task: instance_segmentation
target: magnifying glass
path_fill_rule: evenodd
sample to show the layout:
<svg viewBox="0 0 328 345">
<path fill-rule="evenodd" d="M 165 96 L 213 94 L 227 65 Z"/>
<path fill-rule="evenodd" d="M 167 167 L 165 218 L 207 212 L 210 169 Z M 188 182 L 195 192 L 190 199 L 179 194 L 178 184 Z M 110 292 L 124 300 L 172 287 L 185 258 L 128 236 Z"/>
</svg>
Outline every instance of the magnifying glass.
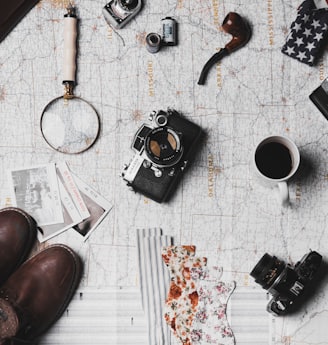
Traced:
<svg viewBox="0 0 328 345">
<path fill-rule="evenodd" d="M 98 137 L 100 130 L 100 122 L 98 114 L 95 108 L 85 100 L 74 95 L 75 78 L 76 72 L 76 48 L 77 26 L 77 18 L 75 9 L 71 4 L 67 9 L 67 13 L 64 17 L 64 77 L 63 84 L 65 89 L 64 95 L 56 98 L 49 102 L 43 110 L 40 121 L 40 126 L 42 134 L 47 143 L 54 149 L 62 153 L 73 154 L 84 152 L 92 146 Z"/>
</svg>

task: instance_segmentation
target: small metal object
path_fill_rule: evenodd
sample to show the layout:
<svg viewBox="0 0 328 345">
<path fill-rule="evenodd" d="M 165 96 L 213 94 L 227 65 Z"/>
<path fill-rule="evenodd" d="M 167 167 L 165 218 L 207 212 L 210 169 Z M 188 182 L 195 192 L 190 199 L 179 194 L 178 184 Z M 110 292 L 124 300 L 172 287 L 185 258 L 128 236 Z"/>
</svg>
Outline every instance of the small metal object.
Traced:
<svg viewBox="0 0 328 345">
<path fill-rule="evenodd" d="M 157 169 L 154 171 L 155 178 L 156 176 L 157 178 L 161 177 L 163 173 L 162 172 L 161 170 Z"/>
<path fill-rule="evenodd" d="M 155 33 L 149 33 L 146 37 L 146 47 L 149 52 L 153 54 L 158 52 L 160 50 L 161 46 L 161 41 L 162 43 L 161 37 L 159 34 Z"/>
<path fill-rule="evenodd" d="M 148 119 L 150 120 L 148 121 L 153 121 L 153 120 L 155 117 L 157 113 L 156 111 L 152 111 L 149 115 Z"/>
<path fill-rule="evenodd" d="M 183 163 L 183 164 L 180 169 L 182 170 L 180 171 L 184 171 L 187 166 L 188 162 L 188 161 L 185 160 Z"/>
<path fill-rule="evenodd" d="M 168 121 L 167 118 L 167 116 L 163 114 L 159 114 L 156 118 L 156 120 L 155 121 L 158 126 L 166 126 Z"/>
<path fill-rule="evenodd" d="M 165 17 L 167 18 L 162 19 L 162 24 L 163 36 L 162 40 L 164 45 L 171 46 L 177 45 L 177 23 L 174 19 L 170 17 Z"/>
<path fill-rule="evenodd" d="M 145 160 L 143 163 L 144 168 L 148 168 L 147 169 L 151 167 L 151 163 L 149 161 Z"/>
<path fill-rule="evenodd" d="M 168 175 L 171 177 L 174 176 L 175 172 L 175 168 L 173 168 L 169 171 Z"/>
<path fill-rule="evenodd" d="M 142 0 L 112 0 L 108 3 L 107 3 L 103 9 L 103 14 L 105 18 L 109 25 L 110 25 L 116 29 L 120 29 L 126 25 L 142 8 Z"/>
</svg>

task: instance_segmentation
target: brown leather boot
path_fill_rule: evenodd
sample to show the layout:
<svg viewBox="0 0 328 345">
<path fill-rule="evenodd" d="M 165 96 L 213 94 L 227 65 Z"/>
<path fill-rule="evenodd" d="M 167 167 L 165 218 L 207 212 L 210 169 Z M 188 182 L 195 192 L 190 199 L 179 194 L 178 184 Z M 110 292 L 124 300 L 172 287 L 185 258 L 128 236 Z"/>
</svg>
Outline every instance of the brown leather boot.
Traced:
<svg viewBox="0 0 328 345">
<path fill-rule="evenodd" d="M 62 314 L 66 309 L 77 288 L 81 278 L 82 272 L 82 265 L 80 260 L 73 250 L 64 245 L 53 245 L 40 252 L 23 264 L 7 281 L 0 289 L 0 345 L 10 345 L 28 343 L 34 344 L 41 335 L 45 333 Z"/>
<path fill-rule="evenodd" d="M 32 248 L 36 235 L 37 226 L 35 221 L 25 212 L 17 208 L 5 208 L 0 210 L 0 285 L 5 281 L 24 260 L 27 256 Z"/>
</svg>

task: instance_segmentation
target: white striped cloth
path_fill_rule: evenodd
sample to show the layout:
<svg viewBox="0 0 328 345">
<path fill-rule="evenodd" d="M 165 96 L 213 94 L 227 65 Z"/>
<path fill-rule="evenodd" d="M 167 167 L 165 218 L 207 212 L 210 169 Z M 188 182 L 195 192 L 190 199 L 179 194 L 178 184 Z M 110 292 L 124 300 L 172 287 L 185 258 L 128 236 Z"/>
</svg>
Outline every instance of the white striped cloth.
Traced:
<svg viewBox="0 0 328 345">
<path fill-rule="evenodd" d="M 64 314 L 42 338 L 38 344 L 41 345 L 110 345 L 146 345 L 148 340 L 147 331 L 148 323 L 141 305 L 140 288 L 134 287 L 113 287 L 98 289 L 99 288 L 86 287 L 77 291 Z"/>
<path fill-rule="evenodd" d="M 161 229 L 137 229 L 137 244 L 139 267 L 139 275 L 142 303 L 148 322 L 148 340 L 149 345 L 171 345 L 171 332 L 164 318 L 164 306 L 169 287 L 170 280 L 169 273 L 165 266 L 161 256 L 162 248 L 173 244 L 173 238 L 169 236 L 164 236 Z"/>
</svg>

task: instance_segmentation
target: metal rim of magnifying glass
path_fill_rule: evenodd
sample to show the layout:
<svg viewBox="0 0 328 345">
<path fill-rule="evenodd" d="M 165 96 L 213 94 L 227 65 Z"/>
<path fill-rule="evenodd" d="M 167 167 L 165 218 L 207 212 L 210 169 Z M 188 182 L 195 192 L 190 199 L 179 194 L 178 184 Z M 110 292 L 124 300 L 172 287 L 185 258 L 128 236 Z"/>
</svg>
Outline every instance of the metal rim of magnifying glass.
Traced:
<svg viewBox="0 0 328 345">
<path fill-rule="evenodd" d="M 94 106 L 85 100 L 77 96 L 74 96 L 68 99 L 76 99 L 82 101 L 90 107 L 92 108 L 95 114 L 95 118 L 97 123 L 97 134 L 94 138 L 84 149 L 77 151 L 72 152 L 68 152 L 64 150 L 60 150 L 60 148 L 56 147 L 50 143 L 45 134 L 44 133 L 42 125 L 45 113 L 49 107 L 50 106 L 54 103 L 60 99 L 65 99 L 65 97 L 63 96 L 59 96 L 48 103 L 43 110 L 40 120 L 40 129 L 43 137 L 47 144 L 52 148 L 58 152 L 59 152 L 67 154 L 78 154 L 84 152 L 92 147 L 97 140 L 99 136 L 100 132 L 100 120 L 99 115 L 97 111 Z"/>
</svg>

